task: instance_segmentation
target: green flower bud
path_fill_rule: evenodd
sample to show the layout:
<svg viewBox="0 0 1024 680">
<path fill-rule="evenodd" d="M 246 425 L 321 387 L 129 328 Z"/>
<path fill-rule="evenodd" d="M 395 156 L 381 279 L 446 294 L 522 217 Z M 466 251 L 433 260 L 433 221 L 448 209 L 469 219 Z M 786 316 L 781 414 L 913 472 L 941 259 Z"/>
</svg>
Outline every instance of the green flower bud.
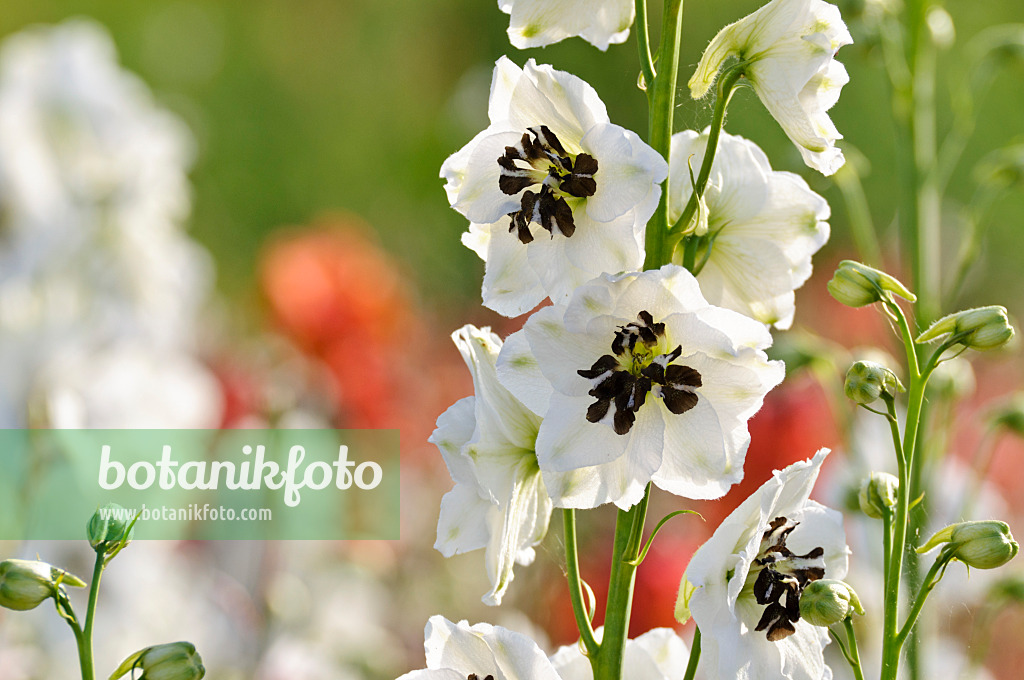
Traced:
<svg viewBox="0 0 1024 680">
<path fill-rule="evenodd" d="M 847 373 L 844 386 L 845 395 L 856 403 L 865 405 L 872 403 L 884 395 L 894 397 L 897 392 L 904 392 L 905 388 L 893 372 L 884 366 L 870 361 L 857 361 L 850 368 Z"/>
<path fill-rule="evenodd" d="M 16 559 L 8 559 L 0 563 L 0 606 L 17 611 L 31 610 L 56 593 L 61 583 L 83 588 L 85 584 L 76 576 L 40 561 L 31 561 Z"/>
<path fill-rule="evenodd" d="M 853 589 L 843 581 L 827 579 L 820 579 L 812 582 L 806 586 L 800 596 L 799 605 L 801 618 L 814 626 L 827 627 L 843 621 L 854 613 L 862 615 L 865 613 L 857 595 Z"/>
<path fill-rule="evenodd" d="M 862 482 L 858 495 L 858 499 L 861 510 L 869 517 L 876 519 L 882 518 L 886 511 L 890 510 L 896 505 L 899 486 L 899 480 L 893 475 L 882 472 L 872 472 L 870 476 Z"/>
<path fill-rule="evenodd" d="M 977 350 L 987 350 L 1002 346 L 1014 336 L 1014 330 L 1008 320 L 1006 308 L 999 306 L 989 306 L 957 312 L 942 318 L 935 322 L 917 338 L 917 342 L 928 342 L 948 336 L 944 342 L 958 343 Z"/>
<path fill-rule="evenodd" d="M 148 647 L 130 656 L 123 661 L 110 677 L 110 680 L 115 680 L 128 673 L 138 670 L 142 673 L 135 680 L 201 680 L 206 674 L 200 655 L 196 651 L 195 646 L 188 642 L 175 642 Z"/>
<path fill-rule="evenodd" d="M 827 285 L 830 294 L 838 301 L 850 307 L 860 307 L 880 301 L 896 294 L 912 302 L 916 301 L 916 296 L 895 278 L 881 271 L 851 260 L 843 260 Z"/>
<path fill-rule="evenodd" d="M 106 553 L 116 548 L 121 542 L 131 521 L 123 520 L 125 509 L 114 503 L 109 503 L 95 512 L 88 523 L 87 530 L 87 536 L 90 544 L 97 553 Z M 128 540 L 130 543 L 133 531 L 128 531 Z"/>
<path fill-rule="evenodd" d="M 982 569 L 998 568 L 1018 554 L 1019 546 L 1012 536 L 1007 523 L 994 520 L 969 521 L 951 525 L 938 532 L 916 551 L 920 553 L 925 553 L 944 543 L 952 558 L 960 561 L 971 567 Z"/>
</svg>

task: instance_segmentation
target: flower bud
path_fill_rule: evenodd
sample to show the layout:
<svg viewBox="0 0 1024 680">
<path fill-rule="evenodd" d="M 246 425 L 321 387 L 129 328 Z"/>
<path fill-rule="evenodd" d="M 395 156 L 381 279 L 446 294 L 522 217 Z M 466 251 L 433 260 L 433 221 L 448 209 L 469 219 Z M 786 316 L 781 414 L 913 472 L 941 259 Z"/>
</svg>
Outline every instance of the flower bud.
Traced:
<svg viewBox="0 0 1024 680">
<path fill-rule="evenodd" d="M 856 403 L 864 405 L 872 403 L 884 395 L 894 397 L 897 392 L 904 392 L 905 389 L 893 372 L 884 366 L 870 361 L 857 361 L 850 368 L 847 373 L 844 386 L 845 395 Z"/>
<path fill-rule="evenodd" d="M 989 306 L 957 312 L 942 318 L 935 322 L 917 338 L 917 342 L 927 342 L 948 336 L 947 342 L 959 343 L 967 347 L 979 350 L 993 349 L 1002 346 L 1014 336 L 1014 330 L 1008 320 L 1006 308 L 1000 306 Z"/>
<path fill-rule="evenodd" d="M 851 260 L 843 260 L 826 286 L 833 298 L 845 305 L 853 307 L 861 307 L 887 298 L 891 292 L 912 302 L 916 301 L 916 296 L 895 278 L 881 271 Z"/>
<path fill-rule="evenodd" d="M 16 559 L 8 559 L 0 563 L 0 606 L 17 611 L 31 610 L 56 593 L 60 583 L 82 588 L 86 584 L 74 575 L 40 561 L 31 561 Z"/>
<path fill-rule="evenodd" d="M 135 677 L 139 680 L 201 680 L 206 674 L 200 655 L 196 651 L 195 646 L 188 642 L 174 642 L 145 648 L 125 659 L 109 678 L 115 680 L 129 672 L 139 670 L 141 674 Z"/>
<path fill-rule="evenodd" d="M 858 499 L 861 510 L 869 517 L 879 519 L 896 505 L 899 486 L 899 480 L 893 475 L 882 472 L 872 472 L 870 476 L 862 483 L 858 493 Z"/>
<path fill-rule="evenodd" d="M 809 583 L 804 589 L 800 596 L 799 606 L 801 618 L 814 626 L 827 627 L 843 621 L 854 613 L 862 615 L 865 613 L 857 595 L 853 589 L 843 581 L 828 579 L 821 579 Z"/>
<path fill-rule="evenodd" d="M 1006 523 L 994 520 L 969 521 L 951 525 L 938 532 L 916 551 L 920 553 L 926 553 L 943 543 L 947 544 L 946 550 L 950 551 L 951 557 L 960 561 L 971 567 L 982 569 L 992 569 L 1003 565 L 1015 556 L 1019 550 L 1019 546 L 1012 536 Z"/>
<path fill-rule="evenodd" d="M 97 553 L 108 553 L 121 543 L 130 522 L 124 519 L 125 509 L 114 503 L 109 503 L 95 512 L 88 523 L 87 530 L 87 536 L 90 544 Z M 130 542 L 133 531 L 128 531 L 127 538 Z"/>
</svg>

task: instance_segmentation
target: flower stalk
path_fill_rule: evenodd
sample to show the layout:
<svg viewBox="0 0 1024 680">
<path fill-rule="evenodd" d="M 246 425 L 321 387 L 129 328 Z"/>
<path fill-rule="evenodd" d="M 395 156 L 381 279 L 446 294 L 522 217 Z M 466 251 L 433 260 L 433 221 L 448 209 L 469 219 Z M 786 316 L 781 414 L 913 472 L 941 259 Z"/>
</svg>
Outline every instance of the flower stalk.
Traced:
<svg viewBox="0 0 1024 680">
<path fill-rule="evenodd" d="M 578 559 L 575 513 L 574 509 L 565 509 L 563 513 L 564 531 L 566 554 L 567 576 L 570 596 L 576 623 L 589 659 L 594 663 L 599 649 L 591 624 L 583 597 L 583 587 L 580 575 Z"/>
<path fill-rule="evenodd" d="M 661 42 L 659 53 L 660 70 L 653 82 L 653 92 L 648 95 L 650 108 L 649 119 L 649 142 L 651 147 L 665 158 L 669 156 L 673 129 L 683 11 L 683 0 L 665 0 Z M 670 185 L 667 177 L 658 208 L 646 227 L 646 258 L 644 264 L 644 269 L 657 269 L 670 261 L 671 253 L 667 245 L 669 224 L 669 202 L 667 189 Z"/>
</svg>

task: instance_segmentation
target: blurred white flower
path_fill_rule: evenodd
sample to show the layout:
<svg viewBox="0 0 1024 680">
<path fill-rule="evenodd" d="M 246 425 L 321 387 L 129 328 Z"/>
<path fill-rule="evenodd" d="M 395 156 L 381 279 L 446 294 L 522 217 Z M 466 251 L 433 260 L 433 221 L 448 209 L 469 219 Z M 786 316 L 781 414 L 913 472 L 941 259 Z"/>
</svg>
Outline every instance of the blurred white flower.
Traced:
<svg viewBox="0 0 1024 680">
<path fill-rule="evenodd" d="M 673 680 L 683 677 L 689 660 L 689 652 L 683 640 L 671 628 L 656 628 L 626 642 L 622 663 L 624 680 Z M 579 643 L 561 647 L 549 658 L 562 680 L 593 680 L 593 670 L 589 659 L 582 654 Z M 603 627 L 594 632 L 598 640 L 602 639 Z"/>
<path fill-rule="evenodd" d="M 450 204 L 472 222 L 462 241 L 486 262 L 483 290 L 483 304 L 504 315 L 515 316 L 530 310 L 548 296 L 557 303 L 566 300 L 577 286 L 602 273 L 638 269 L 644 260 L 644 230 L 661 197 L 660 183 L 667 177 L 667 162 L 634 133 L 609 122 L 605 106 L 591 86 L 575 76 L 529 60 L 522 70 L 505 57 L 497 61 L 493 76 L 489 106 L 490 126 L 445 161 L 441 170 Z"/>
<path fill-rule="evenodd" d="M 635 14 L 635 4 L 633 0 L 498 0 L 499 9 L 510 16 L 510 24 L 507 30 L 511 44 L 520 49 L 546 46 L 577 35 L 602 50 L 606 50 L 608 45 L 626 42 Z"/>
<path fill-rule="evenodd" d="M 728 57 L 737 57 L 744 74 L 763 103 L 797 147 L 807 165 L 826 175 L 832 175 L 846 161 L 834 142 L 842 137 L 826 113 L 837 102 L 842 88 L 849 80 L 846 69 L 833 58 L 839 48 L 853 42 L 837 7 L 821 0 L 773 0 L 750 15 L 722 29 L 709 44 L 688 84 L 693 98 L 698 99 L 705 95 Z"/>
<path fill-rule="evenodd" d="M 212 263 L 207 253 L 181 231 L 190 207 L 187 173 L 194 147 L 186 127 L 170 113 L 156 106 L 145 84 L 118 65 L 114 46 L 102 26 L 80 18 L 52 27 L 33 27 L 7 38 L 0 47 L 0 392 L 0 426 L 24 427 L 28 392 L 53 381 L 38 375 L 45 365 L 67 361 L 67 356 L 94 356 L 89 379 L 121 384 L 130 368 L 114 366 L 120 360 L 112 347 L 131 347 L 122 360 L 136 368 L 143 352 L 150 367 L 190 365 L 182 380 L 206 371 L 191 356 L 197 343 L 198 316 L 212 286 Z M 195 401 L 160 402 L 149 407 L 151 415 L 163 411 L 163 418 L 144 422 L 206 423 L 219 421 L 219 409 L 196 417 L 196 409 L 212 404 L 205 396 Z M 126 427 L 141 406 L 134 404 L 116 419 Z M 209 385 L 213 379 L 207 374 L 196 379 Z M 100 377 L 100 365 L 114 371 Z"/>
<path fill-rule="evenodd" d="M 626 509 L 640 500 L 647 482 L 686 498 L 717 498 L 742 478 L 744 457 L 749 441 L 747 421 L 760 407 L 766 393 L 783 379 L 782 362 L 769 362 L 763 350 L 772 343 L 766 326 L 733 311 L 707 304 L 693 276 L 680 266 L 668 265 L 658 270 L 597 278 L 578 289 L 569 304 L 541 309 L 528 320 L 523 330 L 509 338 L 499 357 L 498 372 L 503 384 L 535 412 L 544 416 L 537 439 L 537 455 L 547 488 L 557 507 L 591 508 L 609 502 Z"/>
<path fill-rule="evenodd" d="M 682 621 L 692 615 L 702 633 L 702 658 L 709 678 L 816 680 L 832 677 L 831 670 L 824 664 L 823 651 L 829 640 L 828 631 L 799 620 L 799 597 L 805 584 L 821 578 L 841 579 L 846 575 L 848 555 L 841 514 L 808 499 L 828 450 L 822 449 L 810 460 L 798 462 L 778 472 L 730 514 L 702 547 L 692 557 L 682 581 L 676 615 Z"/>
<path fill-rule="evenodd" d="M 439 417 L 436 429 L 429 440 L 439 448 L 456 485 L 442 500 L 435 547 L 447 557 L 485 547 L 487 573 L 493 588 L 482 598 L 486 604 L 499 605 L 513 577 L 514 563 L 531 564 L 535 556 L 533 548 L 545 537 L 552 508 L 538 466 L 534 448 L 541 419 L 522 404 L 498 382 L 494 364 L 503 343 L 488 329 L 479 329 L 468 325 L 451 335 L 473 376 L 475 396 L 460 400 Z"/>
<path fill-rule="evenodd" d="M 767 157 L 757 145 L 744 138 L 723 133 L 720 138 L 704 197 L 707 205 L 710 254 L 697 275 L 702 293 L 713 304 L 737 311 L 779 329 L 789 329 L 794 315 L 795 290 L 811 276 L 811 257 L 828 240 L 830 208 L 824 199 L 812 191 L 801 177 L 792 173 L 772 171 Z M 678 220 L 692 193 L 687 164 L 699 167 L 706 151 L 707 131 L 701 134 L 689 130 L 673 135 L 672 142 L 669 198 L 672 221 Z"/>
<path fill-rule="evenodd" d="M 425 648 L 427 668 L 404 674 L 399 680 L 497 680 L 560 680 L 555 668 L 534 641 L 524 635 L 502 628 L 483 623 L 470 626 L 465 620 L 456 624 L 439 615 L 430 617 L 425 629 Z"/>
</svg>

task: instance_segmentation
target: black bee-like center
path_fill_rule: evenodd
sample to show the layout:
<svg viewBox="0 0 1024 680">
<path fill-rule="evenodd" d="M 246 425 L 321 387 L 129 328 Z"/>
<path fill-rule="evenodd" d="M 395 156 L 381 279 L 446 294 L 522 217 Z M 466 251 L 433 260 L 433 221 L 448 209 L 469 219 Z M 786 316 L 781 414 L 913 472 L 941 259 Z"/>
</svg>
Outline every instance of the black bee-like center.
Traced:
<svg viewBox="0 0 1024 680">
<path fill-rule="evenodd" d="M 565 197 L 586 198 L 596 194 L 597 184 L 594 177 L 598 170 L 598 161 L 587 153 L 581 153 L 574 156 L 566 151 L 557 136 L 546 126 L 529 127 L 517 144 L 505 147 L 505 153 L 496 160 L 500 168 L 499 187 L 504 194 L 512 196 L 521 194 L 520 209 L 509 213 L 510 221 L 509 232 L 514 232 L 522 243 L 527 244 L 535 239 L 529 226 L 533 223 L 540 224 L 553 238 L 556 233 L 570 238 L 575 231 L 574 216 Z M 539 191 L 531 190 L 539 184 Z"/>
<path fill-rule="evenodd" d="M 811 582 L 823 578 L 825 573 L 824 549 L 819 546 L 802 555 L 796 555 L 786 547 L 787 536 L 799 525 L 783 517 L 776 517 L 769 525 L 762 538 L 758 556 L 754 561 L 755 568 L 759 568 L 753 586 L 753 593 L 758 604 L 767 605 L 754 631 L 765 631 L 768 641 L 779 641 L 795 633 L 794 625 L 800 618 L 799 599 L 805 587 Z"/>
<path fill-rule="evenodd" d="M 693 408 L 699 400 L 695 390 L 703 385 L 699 371 L 690 367 L 673 363 L 682 355 L 681 345 L 667 352 L 660 351 L 665 337 L 665 323 L 655 323 L 652 314 L 645 310 L 639 313 L 636 320 L 618 328 L 611 343 L 612 354 L 603 355 L 589 368 L 576 371 L 580 376 L 591 381 L 592 389 L 587 393 L 597 399 L 587 410 L 587 420 L 593 424 L 609 419 L 616 434 L 624 435 L 630 431 L 636 419 L 636 414 L 646 401 L 648 393 L 660 396 L 671 413 L 679 415 Z"/>
</svg>

